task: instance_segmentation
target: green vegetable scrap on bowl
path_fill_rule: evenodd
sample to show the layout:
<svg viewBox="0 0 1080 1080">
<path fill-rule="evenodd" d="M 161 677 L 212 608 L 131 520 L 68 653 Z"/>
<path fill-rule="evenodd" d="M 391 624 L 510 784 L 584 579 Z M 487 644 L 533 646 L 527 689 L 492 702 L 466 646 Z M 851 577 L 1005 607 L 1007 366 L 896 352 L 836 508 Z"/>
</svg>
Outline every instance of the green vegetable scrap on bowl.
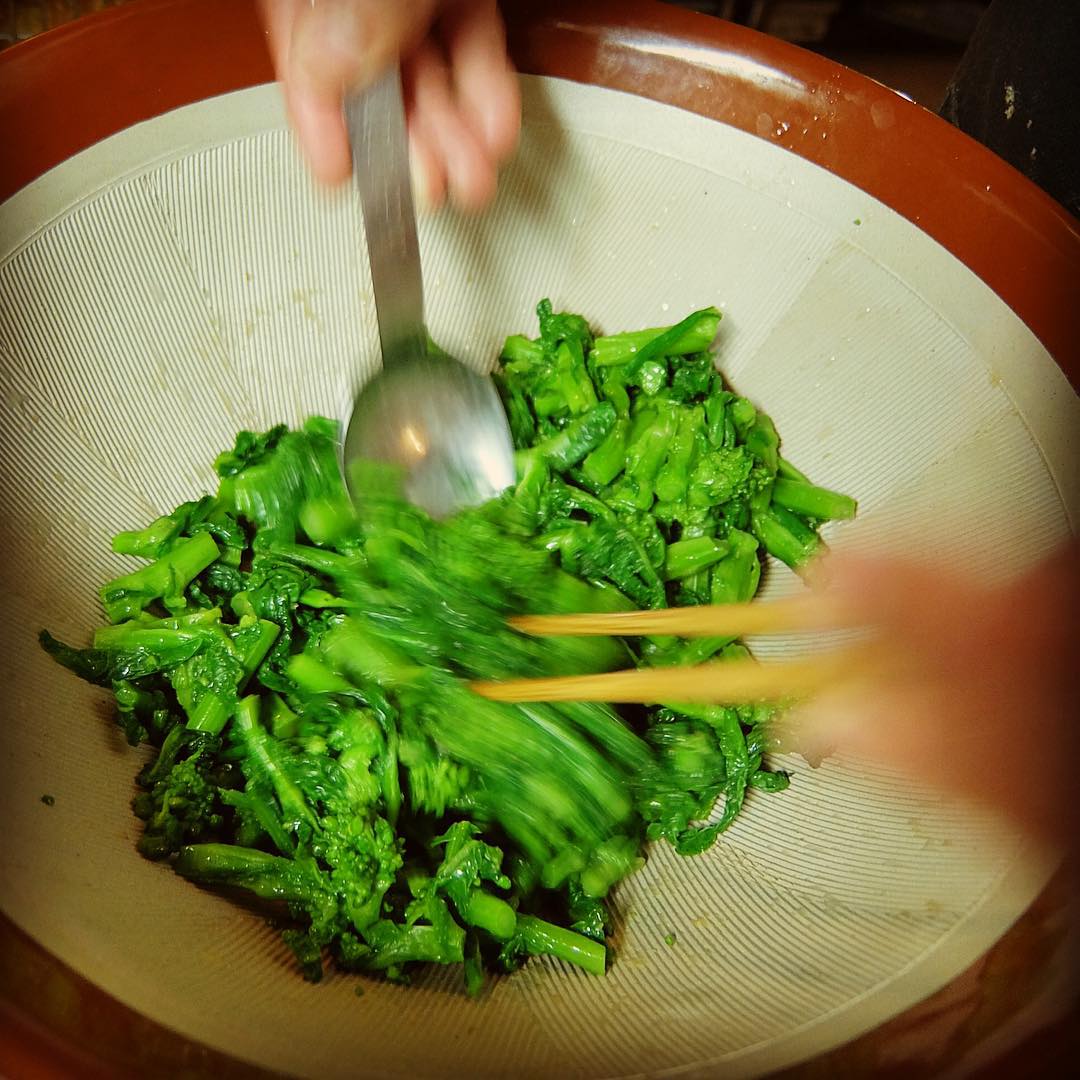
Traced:
<svg viewBox="0 0 1080 1080">
<path fill-rule="evenodd" d="M 757 592 L 765 552 L 797 569 L 820 550 L 819 523 L 855 514 L 853 500 L 813 485 L 782 458 L 770 418 L 725 386 L 710 351 L 721 315 L 709 307 L 670 327 L 596 337 L 581 316 L 555 313 L 547 300 L 539 304 L 540 337 L 509 337 L 497 375 L 517 449 L 518 482 L 496 500 L 438 523 L 404 500 L 398 477 L 388 468 L 361 462 L 348 497 L 338 465 L 339 424 L 317 417 L 293 431 L 244 432 L 216 462 L 219 490 L 112 542 L 114 551 L 148 561 L 100 590 L 107 619 L 88 649 L 73 649 L 42 632 L 41 644 L 62 665 L 114 694 L 119 723 L 132 746 L 146 741 L 158 751 L 138 776 L 133 808 L 143 824 L 138 850 L 200 885 L 244 890 L 277 906 L 286 940 L 307 979 L 318 980 L 328 957 L 341 968 L 406 980 L 416 963 L 462 964 L 468 991 L 479 992 L 487 969 L 510 971 L 532 955 L 549 954 L 600 975 L 606 969 L 611 925 L 606 899 L 615 885 L 642 864 L 646 841 L 665 839 L 685 856 L 705 851 L 740 812 L 747 790 L 781 791 L 789 778 L 765 767 L 772 707 L 640 707 L 619 711 L 597 704 L 501 704 L 471 694 L 468 680 L 599 671 L 627 665 L 683 665 L 747 655 L 732 639 L 530 638 L 507 627 L 507 616 L 747 601 Z"/>
</svg>

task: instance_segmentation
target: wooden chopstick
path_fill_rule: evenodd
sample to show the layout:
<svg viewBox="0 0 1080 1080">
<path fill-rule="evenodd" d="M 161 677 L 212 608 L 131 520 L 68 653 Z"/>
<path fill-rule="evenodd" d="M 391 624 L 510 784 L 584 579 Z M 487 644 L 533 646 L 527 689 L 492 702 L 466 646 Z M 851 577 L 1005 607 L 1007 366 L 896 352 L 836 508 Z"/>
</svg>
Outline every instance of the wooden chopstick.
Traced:
<svg viewBox="0 0 1080 1080">
<path fill-rule="evenodd" d="M 520 631 L 535 635 L 676 635 L 686 637 L 727 636 L 737 637 L 750 634 L 774 633 L 793 630 L 826 629 L 850 625 L 838 607 L 819 596 L 800 597 L 764 603 L 738 603 L 610 613 L 580 613 L 560 615 L 526 615 L 510 617 L 509 624 Z"/>
<path fill-rule="evenodd" d="M 576 676 L 473 682 L 470 687 L 477 693 L 493 700 L 512 702 L 552 701 L 598 701 L 620 703 L 704 702 L 718 704 L 735 704 L 803 697 L 838 681 L 856 676 L 866 669 L 869 658 L 866 648 L 851 647 L 806 659 L 773 663 L 759 663 L 751 659 L 712 662 L 692 667 L 645 668 Z"/>
<path fill-rule="evenodd" d="M 801 660 L 762 664 L 752 659 L 717 661 L 692 667 L 655 667 L 574 676 L 472 682 L 471 689 L 489 699 L 512 702 L 547 701 L 597 701 L 648 704 L 666 702 L 733 704 L 804 697 L 842 679 L 855 676 L 865 669 L 870 656 L 865 646 L 855 646 Z M 841 608 L 822 597 L 813 595 L 763 603 L 708 605 L 641 611 L 515 616 L 508 623 L 522 632 L 538 635 L 675 635 L 685 637 L 735 637 L 800 630 L 841 628 L 852 625 Z"/>
</svg>

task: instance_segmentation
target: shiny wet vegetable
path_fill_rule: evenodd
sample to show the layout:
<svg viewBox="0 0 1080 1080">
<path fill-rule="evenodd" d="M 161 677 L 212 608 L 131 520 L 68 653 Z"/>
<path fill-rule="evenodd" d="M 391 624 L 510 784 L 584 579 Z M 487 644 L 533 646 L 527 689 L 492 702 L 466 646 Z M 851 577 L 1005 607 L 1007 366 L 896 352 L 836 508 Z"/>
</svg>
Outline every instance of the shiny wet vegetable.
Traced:
<svg viewBox="0 0 1080 1080">
<path fill-rule="evenodd" d="M 403 981 L 422 963 L 461 964 L 469 992 L 481 990 L 484 969 L 510 970 L 532 955 L 549 954 L 599 975 L 607 968 L 610 891 L 643 862 L 646 841 L 665 839 L 687 856 L 707 850 L 741 810 L 748 792 L 779 792 L 789 779 L 767 768 L 770 708 L 613 708 L 594 704 L 510 705 L 480 699 L 465 687 L 468 679 L 585 672 L 637 664 L 687 664 L 746 653 L 731 639 L 538 639 L 510 630 L 508 615 L 747 600 L 756 593 L 766 552 L 797 568 L 820 549 L 819 522 L 853 515 L 852 500 L 812 484 L 782 458 L 770 418 L 725 385 L 710 350 L 721 317 L 713 308 L 695 312 L 674 326 L 596 338 L 581 316 L 557 313 L 543 301 L 538 339 L 508 338 L 498 376 L 517 448 L 515 486 L 482 506 L 436 522 L 407 501 L 393 467 L 360 461 L 346 489 L 338 467 L 339 425 L 316 417 L 296 431 L 243 432 L 217 460 L 218 491 L 113 540 L 115 551 L 147 562 L 101 588 L 104 624 L 86 649 L 73 649 L 42 632 L 42 646 L 79 676 L 112 692 L 129 743 L 149 742 L 158 752 L 140 774 L 132 808 L 144 824 L 139 850 L 200 885 L 244 890 L 272 906 L 305 977 L 318 980 L 326 962 Z"/>
</svg>

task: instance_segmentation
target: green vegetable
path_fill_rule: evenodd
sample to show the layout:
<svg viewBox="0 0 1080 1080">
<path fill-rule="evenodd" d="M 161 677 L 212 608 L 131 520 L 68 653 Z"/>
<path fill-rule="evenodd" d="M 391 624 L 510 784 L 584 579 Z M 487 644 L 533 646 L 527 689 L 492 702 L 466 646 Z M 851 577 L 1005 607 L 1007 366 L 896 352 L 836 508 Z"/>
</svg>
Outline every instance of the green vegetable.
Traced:
<svg viewBox="0 0 1080 1080">
<path fill-rule="evenodd" d="M 138 615 L 151 603 L 157 600 L 179 602 L 186 587 L 196 576 L 219 557 L 220 551 L 213 538 L 207 533 L 200 533 L 183 541 L 151 564 L 130 574 L 119 577 L 105 585 L 101 591 L 101 600 L 110 621 L 117 622 Z"/>
<path fill-rule="evenodd" d="M 779 477 L 774 483 L 771 496 L 773 504 L 806 518 L 820 520 L 849 520 L 855 516 L 856 504 L 852 498 L 808 483 L 802 480 Z"/>
<path fill-rule="evenodd" d="M 721 317 L 718 309 L 710 307 L 693 313 L 674 326 L 627 332 L 596 338 L 594 344 L 594 363 L 600 367 L 622 364 L 635 360 L 640 363 L 642 359 L 677 357 L 700 353 L 709 348 L 717 334 Z"/>
<path fill-rule="evenodd" d="M 709 350 L 721 317 L 709 307 L 670 327 L 595 338 L 585 319 L 539 304 L 539 338 L 508 337 L 498 376 L 517 450 L 517 484 L 486 505 L 437 523 L 406 502 L 392 468 L 359 462 L 348 498 L 337 463 L 338 425 L 316 416 L 296 431 L 243 432 L 217 460 L 218 491 L 113 539 L 116 553 L 148 561 L 100 591 L 106 620 L 83 650 L 41 633 L 41 644 L 61 665 L 114 695 L 119 723 L 130 743 L 148 742 L 157 752 L 139 774 L 132 810 L 144 822 L 138 850 L 198 884 L 244 891 L 286 923 L 283 935 L 306 979 L 320 979 L 327 956 L 340 968 L 403 981 L 417 963 L 460 964 L 468 992 L 479 993 L 485 968 L 507 970 L 544 953 L 602 975 L 607 966 L 610 892 L 642 864 L 645 841 L 665 839 L 684 855 L 706 850 L 739 813 L 747 790 L 780 791 L 789 778 L 763 767 L 771 710 L 760 707 L 615 709 L 595 704 L 502 705 L 471 694 L 468 679 L 601 671 L 631 664 L 691 664 L 746 652 L 730 639 L 532 638 L 509 629 L 508 615 L 746 601 L 757 591 L 765 551 L 797 568 L 822 547 L 815 524 L 855 513 L 851 499 L 814 485 L 782 458 L 770 418 L 725 386 Z"/>
</svg>

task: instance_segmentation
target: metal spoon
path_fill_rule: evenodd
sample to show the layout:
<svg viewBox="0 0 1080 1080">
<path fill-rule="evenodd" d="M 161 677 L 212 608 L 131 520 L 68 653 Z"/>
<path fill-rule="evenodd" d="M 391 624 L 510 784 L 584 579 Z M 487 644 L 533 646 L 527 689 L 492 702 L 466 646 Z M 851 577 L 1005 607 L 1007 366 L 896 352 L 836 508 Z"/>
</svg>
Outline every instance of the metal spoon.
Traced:
<svg viewBox="0 0 1080 1080">
<path fill-rule="evenodd" d="M 411 193 L 400 72 L 395 68 L 364 93 L 347 97 L 345 108 L 356 182 L 360 192 L 384 367 L 358 392 L 344 442 L 344 469 L 348 481 L 351 463 L 360 458 L 396 463 L 405 469 L 405 496 L 436 518 L 485 501 L 514 482 L 512 443 L 505 413 L 491 377 L 480 376 L 432 346 L 425 327 L 419 247 Z"/>
</svg>

